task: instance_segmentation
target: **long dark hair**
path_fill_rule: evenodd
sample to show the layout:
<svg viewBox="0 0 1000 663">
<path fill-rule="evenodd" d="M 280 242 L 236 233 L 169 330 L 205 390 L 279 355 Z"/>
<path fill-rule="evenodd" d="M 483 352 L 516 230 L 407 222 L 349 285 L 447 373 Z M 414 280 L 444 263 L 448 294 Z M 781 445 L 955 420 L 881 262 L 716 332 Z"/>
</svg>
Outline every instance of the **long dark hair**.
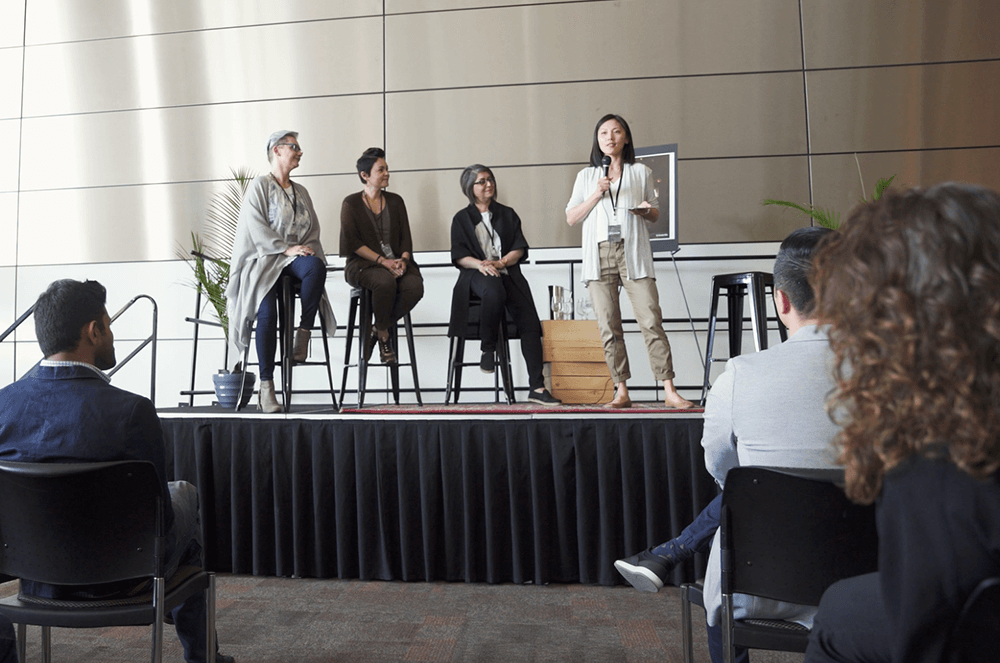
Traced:
<svg viewBox="0 0 1000 663">
<path fill-rule="evenodd" d="M 844 427 L 838 439 L 849 497 L 868 504 L 878 496 L 885 473 L 906 458 L 917 455 L 947 458 L 971 476 L 983 479 L 1000 469 L 1000 200 L 996 193 L 978 186 L 949 183 L 925 191 L 889 192 L 877 202 L 859 205 L 838 232 L 830 235 L 820 248 L 811 279 L 816 291 L 818 320 L 831 325 L 829 338 L 836 358 L 835 374 L 840 390 L 831 403 L 831 412 L 840 413 Z"/>
<path fill-rule="evenodd" d="M 592 166 L 601 168 L 604 155 L 600 148 L 598 137 L 598 133 L 601 126 L 606 122 L 613 119 L 617 121 L 625 131 L 627 142 L 623 149 L 622 158 L 625 163 L 632 164 L 635 162 L 635 154 L 632 136 L 628 123 L 620 115 L 614 114 L 607 114 L 600 119 L 594 129 L 593 141 L 590 162 Z"/>
</svg>

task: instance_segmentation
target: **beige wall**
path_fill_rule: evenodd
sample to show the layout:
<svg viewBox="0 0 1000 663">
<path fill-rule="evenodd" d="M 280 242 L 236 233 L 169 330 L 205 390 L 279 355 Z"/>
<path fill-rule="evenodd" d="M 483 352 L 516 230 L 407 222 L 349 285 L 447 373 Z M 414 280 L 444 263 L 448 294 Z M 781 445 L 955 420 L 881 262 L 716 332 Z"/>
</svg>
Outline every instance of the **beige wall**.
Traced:
<svg viewBox="0 0 1000 663">
<path fill-rule="evenodd" d="M 267 3 L 130 0 L 0 0 L 0 87 L 0 143 L 10 147 L 0 166 L 0 232 L 14 239 L 0 249 L 0 265 L 26 265 L 171 259 L 202 219 L 206 198 L 231 167 L 245 165 L 265 171 L 264 139 L 275 127 L 298 129 L 306 155 L 296 174 L 317 199 L 328 253 L 337 251 L 339 201 L 360 185 L 351 174 L 355 157 L 369 145 L 386 145 L 395 190 L 408 199 L 418 250 L 446 249 L 450 216 L 463 204 L 456 175 L 474 160 L 495 166 L 504 200 L 519 210 L 535 246 L 577 245 L 580 229 L 564 226 L 563 211 L 575 172 L 587 158 L 594 122 L 604 112 L 618 112 L 630 120 L 637 145 L 680 144 L 680 238 L 682 243 L 778 240 L 802 219 L 758 205 L 764 197 L 782 197 L 845 210 L 862 195 L 854 152 L 869 189 L 876 178 L 896 173 L 898 182 L 917 186 L 955 177 L 1000 187 L 1000 92 L 994 82 L 1000 78 L 1000 6 L 994 0 L 870 2 L 866 0 L 803 0 L 785 0 L 584 0 L 554 3 L 519 0 L 291 0 Z"/>
<path fill-rule="evenodd" d="M 638 145 L 680 144 L 680 270 L 660 262 L 660 294 L 682 387 L 700 388 L 699 348 L 712 273 L 769 268 L 777 241 L 805 221 L 795 214 L 759 206 L 769 196 L 846 210 L 862 195 L 855 152 L 869 193 L 876 178 L 895 173 L 900 184 L 921 186 L 956 178 L 1000 188 L 1000 39 L 1000 5 L 994 0 L 901 0 L 891 3 L 862 0 L 293 0 L 0 0 L 0 238 L 0 320 L 13 321 L 55 277 L 96 278 L 108 286 L 112 311 L 142 291 L 160 303 L 158 406 L 173 405 L 190 378 L 192 291 L 176 252 L 202 224 L 207 199 L 233 166 L 266 170 L 264 139 L 278 127 L 298 130 L 306 154 L 295 176 L 308 187 L 317 206 L 328 253 L 337 253 L 340 201 L 360 186 L 352 166 L 366 146 L 385 145 L 393 171 L 392 188 L 406 198 L 423 263 L 445 263 L 449 221 L 464 202 L 456 181 L 461 168 L 475 160 L 495 167 L 503 200 L 518 209 L 533 247 L 578 247 L 580 230 L 566 227 L 563 213 L 575 173 L 588 158 L 594 122 L 607 111 L 629 119 Z M 443 388 L 447 342 L 443 333 L 454 270 L 426 269 L 428 297 L 413 311 L 421 337 L 421 383 Z M 39 358 L 29 324 L 0 347 L 0 381 L 17 378 Z M 526 268 L 544 318 L 546 285 L 571 286 L 568 269 L 539 263 Z M 141 308 L 115 323 L 121 357 L 150 332 Z M 140 366 L 116 374 L 116 383 L 146 394 L 149 373 Z M 347 286 L 334 274 L 326 286 L 343 325 L 347 311 Z M 699 329 L 691 335 L 678 277 L 682 276 Z M 579 248 L 560 248 L 531 254 L 550 259 L 578 258 Z M 202 354 L 209 373 L 222 344 L 216 335 Z M 646 371 L 639 335 L 630 334 L 636 352 L 633 371 Z M 635 384 L 652 384 L 652 374 L 636 373 Z M 341 357 L 343 335 L 335 339 L 334 356 Z"/>
</svg>

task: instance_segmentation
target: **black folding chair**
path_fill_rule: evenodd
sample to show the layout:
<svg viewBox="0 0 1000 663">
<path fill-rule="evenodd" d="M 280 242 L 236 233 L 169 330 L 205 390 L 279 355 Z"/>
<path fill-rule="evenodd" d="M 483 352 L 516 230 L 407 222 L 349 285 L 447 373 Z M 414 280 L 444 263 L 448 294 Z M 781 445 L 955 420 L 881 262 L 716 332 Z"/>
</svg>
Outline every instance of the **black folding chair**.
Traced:
<svg viewBox="0 0 1000 663">
<path fill-rule="evenodd" d="M 733 595 L 738 593 L 809 606 L 817 606 L 825 589 L 837 580 L 877 570 L 877 536 L 873 506 L 860 506 L 850 502 L 839 485 L 843 480 L 843 471 L 754 467 L 738 467 L 729 471 L 726 478 L 720 524 L 723 653 L 727 662 L 733 661 L 736 646 L 777 651 L 805 652 L 810 630 L 794 622 L 768 619 L 735 620 L 733 616 Z M 682 622 L 685 661 L 690 661 L 690 619 Z M 682 596 L 700 597 L 700 585 L 682 587 Z M 682 605 L 683 612 L 690 617 L 690 608 Z"/>
<path fill-rule="evenodd" d="M 995 663 L 1000 660 L 1000 576 L 983 580 L 967 599 L 952 632 L 949 649 L 949 663 Z"/>
<path fill-rule="evenodd" d="M 26 624 L 41 625 L 43 661 L 49 663 L 51 654 L 51 627 L 90 628 L 112 626 L 152 625 L 152 663 L 161 662 L 164 615 L 191 596 L 206 591 L 207 617 L 206 661 L 215 661 L 215 574 L 196 567 L 182 567 L 172 578 L 163 578 L 165 545 L 164 500 L 153 464 L 145 460 L 87 463 L 34 463 L 0 462 L 0 572 L 21 579 L 56 585 L 94 585 L 135 579 L 137 588 L 151 580 L 152 588 L 132 597 L 101 600 L 77 599 L 50 599 L 23 594 L 0 600 L 0 613 L 18 625 L 18 660 L 24 661 Z"/>
</svg>

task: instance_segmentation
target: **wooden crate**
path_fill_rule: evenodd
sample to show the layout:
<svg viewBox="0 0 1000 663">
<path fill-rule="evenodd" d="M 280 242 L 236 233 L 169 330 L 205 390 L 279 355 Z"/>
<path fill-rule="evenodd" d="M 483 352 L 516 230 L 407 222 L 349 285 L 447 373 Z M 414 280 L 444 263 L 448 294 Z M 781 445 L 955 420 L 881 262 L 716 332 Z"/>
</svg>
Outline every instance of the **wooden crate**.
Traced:
<svg viewBox="0 0 1000 663">
<path fill-rule="evenodd" d="M 596 321 L 590 320 L 543 320 L 542 324 L 543 334 L 543 360 L 548 363 L 547 372 L 550 379 L 552 395 L 568 404 L 603 404 L 611 401 L 614 396 L 614 386 L 606 364 Z"/>
</svg>

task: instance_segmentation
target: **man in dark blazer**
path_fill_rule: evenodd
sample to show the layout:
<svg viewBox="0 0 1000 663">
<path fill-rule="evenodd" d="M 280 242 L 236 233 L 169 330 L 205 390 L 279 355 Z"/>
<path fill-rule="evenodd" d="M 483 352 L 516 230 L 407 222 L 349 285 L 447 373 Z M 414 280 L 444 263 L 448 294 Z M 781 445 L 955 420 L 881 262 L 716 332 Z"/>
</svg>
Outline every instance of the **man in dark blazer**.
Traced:
<svg viewBox="0 0 1000 663">
<path fill-rule="evenodd" d="M 52 283 L 34 305 L 35 332 L 45 358 L 30 374 L 0 391 L 0 459 L 27 462 L 92 462 L 122 460 L 144 460 L 153 462 L 164 494 L 172 498 L 164 505 L 167 529 L 166 574 L 170 577 L 180 565 L 202 565 L 197 489 L 187 482 L 167 482 L 165 451 L 161 427 L 151 400 L 112 386 L 103 371 L 116 365 L 111 322 L 105 306 L 106 289 L 95 281 L 80 282 L 66 279 Z M 206 605 L 203 593 L 190 598 L 172 611 L 172 617 L 188 663 L 204 663 Z M 22 581 L 22 591 L 48 597 L 72 596 L 76 597 L 105 598 L 135 589 L 134 581 L 87 587 L 65 587 Z M 230 663 L 233 658 L 217 654 L 216 663 Z"/>
</svg>

